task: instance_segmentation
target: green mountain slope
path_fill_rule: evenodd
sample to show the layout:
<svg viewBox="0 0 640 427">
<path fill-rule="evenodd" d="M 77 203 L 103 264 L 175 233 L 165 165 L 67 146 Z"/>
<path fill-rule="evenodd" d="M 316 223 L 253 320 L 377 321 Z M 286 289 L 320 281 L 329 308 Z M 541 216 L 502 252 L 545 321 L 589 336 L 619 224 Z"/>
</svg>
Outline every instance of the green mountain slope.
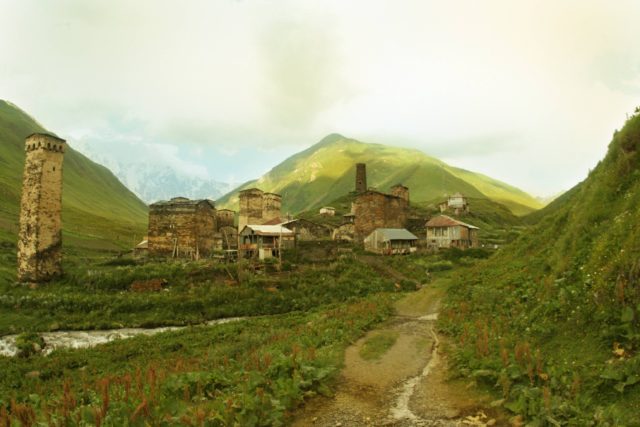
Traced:
<svg viewBox="0 0 640 427">
<path fill-rule="evenodd" d="M 463 276 L 452 286 L 441 326 L 452 334 L 459 347 L 453 357 L 458 373 L 474 376 L 506 398 L 506 407 L 536 425 L 640 425 L 640 110 L 615 134 L 607 155 L 584 181 L 548 207 L 546 216 L 514 243 Z"/>
<path fill-rule="evenodd" d="M 515 214 L 526 214 L 542 207 L 538 201 L 522 191 L 485 176 L 450 166 L 417 150 L 361 142 L 332 133 L 314 146 L 289 158 L 258 179 L 244 184 L 218 201 L 220 205 L 237 208 L 237 191 L 248 188 L 257 187 L 266 191 L 277 192 L 283 196 L 283 210 L 296 213 L 327 204 L 346 194 L 354 189 L 354 164 L 360 162 L 367 163 L 368 185 L 386 191 L 394 184 L 402 183 L 410 188 L 412 201 L 423 202 L 457 192 L 476 198 L 490 198 L 508 206 Z"/>
<path fill-rule="evenodd" d="M 147 217 L 147 206 L 123 185 L 117 179 L 108 169 L 93 162 L 68 146 L 64 156 L 63 191 L 63 228 L 65 245 L 113 249 L 131 247 L 134 236 L 141 237 L 145 232 Z M 3 240 L 14 241 L 17 233 L 22 176 L 24 164 L 24 138 L 33 132 L 48 132 L 43 127 L 27 114 L 9 102 L 0 100 L 0 236 Z"/>
</svg>

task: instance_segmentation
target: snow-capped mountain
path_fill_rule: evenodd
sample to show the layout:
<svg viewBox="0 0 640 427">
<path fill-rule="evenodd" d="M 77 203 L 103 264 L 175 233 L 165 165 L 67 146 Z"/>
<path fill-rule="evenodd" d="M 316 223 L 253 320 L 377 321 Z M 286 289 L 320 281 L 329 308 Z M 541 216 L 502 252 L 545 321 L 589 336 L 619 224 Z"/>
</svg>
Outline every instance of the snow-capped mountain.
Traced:
<svg viewBox="0 0 640 427">
<path fill-rule="evenodd" d="M 77 149 L 94 161 L 108 167 L 116 176 L 119 180 L 146 203 L 151 203 L 180 196 L 195 199 L 206 198 L 215 200 L 235 187 L 236 183 L 227 183 L 201 177 L 197 174 L 189 174 L 165 162 L 151 161 L 147 159 L 132 158 L 127 160 L 92 150 L 86 144 L 77 144 Z"/>
</svg>

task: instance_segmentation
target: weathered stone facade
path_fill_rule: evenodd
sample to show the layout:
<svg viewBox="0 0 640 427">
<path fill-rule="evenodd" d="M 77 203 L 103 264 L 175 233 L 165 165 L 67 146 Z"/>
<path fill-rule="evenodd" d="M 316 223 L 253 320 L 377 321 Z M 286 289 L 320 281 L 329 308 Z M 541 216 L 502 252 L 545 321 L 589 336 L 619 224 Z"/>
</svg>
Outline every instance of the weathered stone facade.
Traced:
<svg viewBox="0 0 640 427">
<path fill-rule="evenodd" d="M 366 192 L 368 188 L 367 185 L 366 164 L 362 163 L 356 163 L 356 187 L 355 191 L 358 193 L 362 193 Z"/>
<path fill-rule="evenodd" d="M 355 200 L 354 207 L 355 220 L 354 222 L 355 238 L 360 241 L 378 228 L 405 228 L 407 223 L 409 213 L 408 190 L 407 191 L 407 199 L 371 190 L 359 195 Z"/>
<path fill-rule="evenodd" d="M 217 225 L 218 230 L 224 227 L 233 227 L 235 222 L 235 212 L 231 210 L 227 209 L 220 209 L 216 211 Z"/>
<path fill-rule="evenodd" d="M 401 184 L 398 184 L 391 187 L 391 195 L 404 199 L 408 204 L 409 202 L 409 188 Z"/>
<path fill-rule="evenodd" d="M 263 204 L 263 208 L 262 219 L 263 223 L 265 223 L 282 217 L 281 210 L 281 196 L 277 194 L 271 193 L 264 193 Z"/>
<path fill-rule="evenodd" d="M 210 255 L 214 248 L 217 226 L 217 220 L 214 202 L 210 200 L 191 200 L 180 197 L 166 201 L 158 202 L 149 206 L 148 250 L 150 256 L 161 256 L 184 257 L 196 259 Z"/>
<path fill-rule="evenodd" d="M 261 224 L 262 222 L 263 200 L 264 192 L 256 188 L 244 190 L 239 193 L 239 213 L 238 230 L 241 231 L 247 224 Z"/>
<path fill-rule="evenodd" d="M 239 193 L 239 214 L 238 229 L 240 233 L 246 225 L 258 225 L 273 221 L 280 222 L 282 217 L 281 210 L 281 196 L 273 193 L 266 193 L 261 190 L 256 188 L 244 190 Z"/>
<path fill-rule="evenodd" d="M 65 141 L 52 135 L 36 133 L 26 138 L 25 144 L 26 154 L 21 201 L 20 224 L 18 242 L 18 279 L 22 282 L 40 282 L 49 280 L 62 274 L 62 223 L 61 219 L 62 197 L 62 170 Z"/>
</svg>

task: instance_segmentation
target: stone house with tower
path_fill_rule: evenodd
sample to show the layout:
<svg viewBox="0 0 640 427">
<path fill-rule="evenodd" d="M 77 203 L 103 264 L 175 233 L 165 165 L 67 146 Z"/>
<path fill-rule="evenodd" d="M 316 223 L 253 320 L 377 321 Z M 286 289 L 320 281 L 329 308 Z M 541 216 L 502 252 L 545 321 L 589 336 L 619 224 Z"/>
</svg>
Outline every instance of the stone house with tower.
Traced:
<svg viewBox="0 0 640 427">
<path fill-rule="evenodd" d="M 167 257 L 199 259 L 210 255 L 214 248 L 214 241 L 217 228 L 217 219 L 214 201 L 204 199 L 200 200 L 192 200 L 182 197 L 175 197 L 168 201 L 162 201 L 154 203 L 149 206 L 148 245 L 148 252 L 150 256 L 163 256 Z"/>
<path fill-rule="evenodd" d="M 383 228 L 401 229 L 406 227 L 409 218 L 410 196 L 409 188 L 401 184 L 394 185 L 391 189 L 390 194 L 367 188 L 366 164 L 360 162 L 356 165 L 355 188 L 355 199 L 352 205 L 352 210 L 350 214 L 345 215 L 343 224 L 334 230 L 333 235 L 334 240 L 353 240 L 362 241 L 376 229 Z"/>
<path fill-rule="evenodd" d="M 36 283 L 50 280 L 62 274 L 62 222 L 61 218 L 63 177 L 62 168 L 66 141 L 56 136 L 44 133 L 34 133 L 26 138 L 25 145 L 26 154 L 21 197 L 17 256 L 18 266 L 18 279 L 22 282 Z"/>
</svg>

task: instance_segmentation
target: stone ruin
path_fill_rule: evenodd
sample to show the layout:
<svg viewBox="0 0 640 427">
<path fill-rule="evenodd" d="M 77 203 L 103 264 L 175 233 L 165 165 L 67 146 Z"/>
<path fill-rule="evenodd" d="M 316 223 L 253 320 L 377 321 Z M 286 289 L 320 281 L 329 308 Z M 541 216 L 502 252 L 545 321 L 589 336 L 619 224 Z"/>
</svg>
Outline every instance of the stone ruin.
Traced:
<svg viewBox="0 0 640 427">
<path fill-rule="evenodd" d="M 17 255 L 18 265 L 18 281 L 36 283 L 50 280 L 62 274 L 62 223 L 61 219 L 62 197 L 62 174 L 63 158 L 66 141 L 51 134 L 35 133 L 25 139 L 26 157 L 23 178 Z"/>
</svg>

